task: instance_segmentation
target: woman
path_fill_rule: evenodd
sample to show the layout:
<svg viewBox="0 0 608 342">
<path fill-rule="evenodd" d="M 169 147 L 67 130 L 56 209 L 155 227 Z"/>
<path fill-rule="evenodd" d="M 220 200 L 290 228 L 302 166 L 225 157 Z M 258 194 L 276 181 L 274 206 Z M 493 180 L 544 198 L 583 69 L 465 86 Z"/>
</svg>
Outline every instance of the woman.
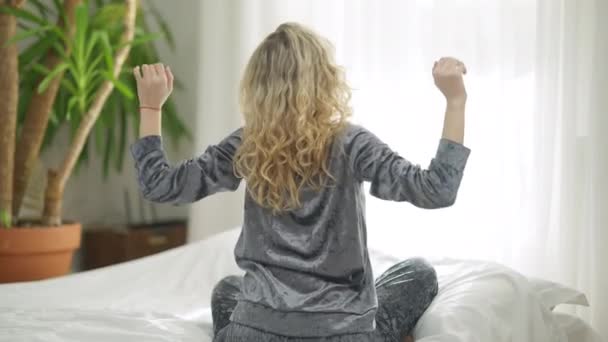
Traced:
<svg viewBox="0 0 608 342">
<path fill-rule="evenodd" d="M 410 259 L 395 265 L 374 281 L 367 249 L 363 181 L 371 182 L 371 194 L 384 200 L 407 201 L 420 208 L 442 208 L 454 203 L 469 152 L 463 145 L 465 93 L 462 76 L 466 71 L 463 63 L 451 58 L 442 58 L 432 68 L 436 84 L 447 100 L 443 134 L 436 156 L 426 171 L 406 161 L 366 129 L 348 122 L 350 92 L 341 69 L 334 62 L 330 43 L 299 24 L 287 23 L 280 26 L 263 41 L 252 55 L 241 82 L 240 99 L 245 124 L 216 145 L 209 146 L 202 155 L 173 167 L 168 164 L 161 143 L 161 107 L 172 91 L 173 77 L 169 68 L 160 64 L 135 67 L 141 115 L 140 139 L 131 146 L 143 196 L 154 202 L 191 203 L 217 192 L 237 190 L 242 178 L 246 180 L 245 208 L 243 226 L 235 250 L 236 263 L 246 272 L 243 277 L 231 276 L 220 281 L 213 292 L 212 301 L 215 341 L 410 341 L 413 328 L 436 294 L 438 288 L 435 270 L 422 259 Z"/>
</svg>

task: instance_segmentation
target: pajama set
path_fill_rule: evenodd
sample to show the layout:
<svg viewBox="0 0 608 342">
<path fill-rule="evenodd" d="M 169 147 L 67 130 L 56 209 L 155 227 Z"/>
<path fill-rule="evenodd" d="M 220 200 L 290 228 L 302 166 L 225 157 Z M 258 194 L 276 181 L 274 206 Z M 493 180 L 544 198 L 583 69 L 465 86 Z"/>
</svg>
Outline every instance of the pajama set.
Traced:
<svg viewBox="0 0 608 342">
<path fill-rule="evenodd" d="M 245 272 L 243 277 L 230 276 L 217 283 L 212 295 L 212 310 L 216 342 L 329 341 L 400 341 L 403 336 L 410 334 L 417 321 L 437 293 L 437 279 L 434 269 L 422 259 L 408 259 L 393 266 L 377 279 L 373 277 L 367 246 L 363 182 L 371 182 L 370 194 L 381 199 L 408 202 L 422 208 L 442 208 L 454 203 L 470 150 L 460 144 L 444 139 L 440 140 L 436 155 L 426 170 L 412 164 L 393 151 L 375 135 L 361 126 L 350 125 L 332 140 L 329 169 L 335 180 L 318 192 L 304 188 L 300 194 L 302 207 L 275 215 L 269 209 L 259 206 L 246 191 L 243 224 L 234 252 L 237 264 Z M 209 146 L 202 155 L 173 167 L 168 164 L 159 135 L 140 138 L 131 147 L 143 196 L 154 202 L 191 203 L 217 192 L 236 190 L 242 180 L 233 174 L 233 157 L 241 141 L 242 129 L 238 129 L 216 145 Z"/>
</svg>

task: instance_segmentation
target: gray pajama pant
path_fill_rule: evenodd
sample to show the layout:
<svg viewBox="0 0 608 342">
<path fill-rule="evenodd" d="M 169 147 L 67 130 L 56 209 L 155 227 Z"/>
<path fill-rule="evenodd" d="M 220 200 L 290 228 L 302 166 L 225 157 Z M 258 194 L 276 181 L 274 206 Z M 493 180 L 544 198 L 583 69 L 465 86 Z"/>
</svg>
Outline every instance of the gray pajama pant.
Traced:
<svg viewBox="0 0 608 342">
<path fill-rule="evenodd" d="M 223 279 L 217 284 L 213 292 L 211 301 L 214 333 L 214 342 L 281 342 L 285 341 L 296 342 L 311 342 L 315 341 L 338 342 L 393 342 L 402 341 L 405 336 L 410 334 L 417 322 L 438 292 L 438 285 L 435 271 L 431 265 L 423 259 L 415 258 L 397 263 L 376 279 L 375 283 L 378 300 L 378 308 L 376 316 L 376 328 L 374 332 L 339 335 L 321 338 L 307 338 L 278 335 L 229 321 L 231 314 L 237 302 L 237 298 L 241 287 L 242 277 L 230 276 Z"/>
</svg>

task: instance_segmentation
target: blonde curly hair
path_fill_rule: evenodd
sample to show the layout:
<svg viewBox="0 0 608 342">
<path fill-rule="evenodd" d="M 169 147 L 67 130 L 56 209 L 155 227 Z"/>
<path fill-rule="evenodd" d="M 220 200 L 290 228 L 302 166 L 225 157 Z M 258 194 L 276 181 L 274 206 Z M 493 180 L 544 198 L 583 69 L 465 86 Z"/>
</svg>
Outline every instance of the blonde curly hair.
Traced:
<svg viewBox="0 0 608 342">
<path fill-rule="evenodd" d="M 328 185 L 327 178 L 334 180 L 328 168 L 330 148 L 334 136 L 344 129 L 351 114 L 350 106 L 351 90 L 346 82 L 343 69 L 335 64 L 331 43 L 303 26 L 293 23 L 283 23 L 257 47 L 249 61 L 240 84 L 240 104 L 245 123 L 242 135 L 242 142 L 236 153 L 234 161 L 235 174 L 246 180 L 248 192 L 257 203 L 277 213 L 301 207 L 300 190 L 304 187 L 309 187 L 317 191 Z"/>
</svg>

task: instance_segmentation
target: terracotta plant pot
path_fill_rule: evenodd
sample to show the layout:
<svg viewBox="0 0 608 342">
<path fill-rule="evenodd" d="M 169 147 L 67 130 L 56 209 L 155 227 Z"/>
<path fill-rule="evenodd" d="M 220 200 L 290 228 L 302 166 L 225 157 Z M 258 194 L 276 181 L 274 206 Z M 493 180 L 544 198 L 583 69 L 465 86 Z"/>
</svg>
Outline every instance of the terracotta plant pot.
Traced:
<svg viewBox="0 0 608 342">
<path fill-rule="evenodd" d="M 74 251 L 79 248 L 81 239 L 81 225 L 77 223 L 69 223 L 56 227 L 37 227 L 0 229 L 0 283 L 27 281 L 39 280 L 64 275 L 70 272 Z"/>
</svg>

